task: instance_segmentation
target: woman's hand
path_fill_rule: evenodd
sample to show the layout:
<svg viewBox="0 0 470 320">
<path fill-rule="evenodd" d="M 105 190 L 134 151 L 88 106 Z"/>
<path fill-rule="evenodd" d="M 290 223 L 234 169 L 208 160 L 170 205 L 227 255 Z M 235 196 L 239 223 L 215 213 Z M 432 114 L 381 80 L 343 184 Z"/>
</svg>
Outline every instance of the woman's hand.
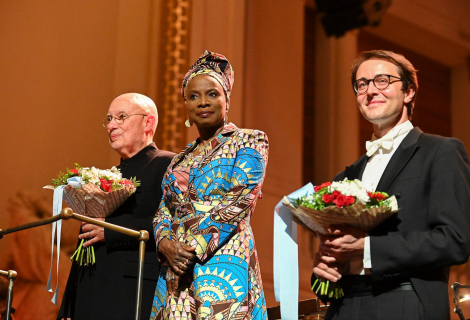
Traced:
<svg viewBox="0 0 470 320">
<path fill-rule="evenodd" d="M 179 285 L 179 276 L 173 272 L 174 271 L 170 268 L 167 268 L 166 277 L 167 291 L 170 295 L 177 292 L 177 289 Z"/>
<path fill-rule="evenodd" d="M 165 238 L 160 243 L 158 249 L 167 259 L 171 269 L 177 275 L 182 275 L 194 261 L 195 257 L 194 251 L 197 249 L 178 241 L 172 241 Z"/>
<path fill-rule="evenodd" d="M 104 227 L 99 226 L 92 224 L 87 223 L 82 221 L 81 226 L 81 234 L 79 235 L 79 239 L 88 239 L 88 241 L 84 242 L 83 247 L 87 247 L 94 244 L 98 242 L 103 242 L 105 241 L 104 232 Z M 103 218 L 95 218 L 96 220 L 105 221 L 105 219 Z"/>
</svg>

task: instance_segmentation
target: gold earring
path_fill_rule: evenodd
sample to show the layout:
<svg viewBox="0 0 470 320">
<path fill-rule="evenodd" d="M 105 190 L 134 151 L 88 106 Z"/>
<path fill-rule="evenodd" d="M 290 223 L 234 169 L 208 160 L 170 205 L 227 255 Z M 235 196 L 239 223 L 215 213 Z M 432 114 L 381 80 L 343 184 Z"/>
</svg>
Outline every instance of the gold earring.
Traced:
<svg viewBox="0 0 470 320">
<path fill-rule="evenodd" d="M 190 127 L 194 124 L 193 123 L 190 119 L 187 119 L 185 122 L 185 126 L 189 128 Z"/>
</svg>

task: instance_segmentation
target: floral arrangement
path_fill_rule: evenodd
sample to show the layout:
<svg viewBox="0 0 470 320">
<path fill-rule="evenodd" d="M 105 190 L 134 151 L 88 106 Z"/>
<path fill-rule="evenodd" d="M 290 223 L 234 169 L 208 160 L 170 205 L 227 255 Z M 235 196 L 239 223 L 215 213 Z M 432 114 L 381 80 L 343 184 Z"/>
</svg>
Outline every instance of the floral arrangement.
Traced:
<svg viewBox="0 0 470 320">
<path fill-rule="evenodd" d="M 390 202 L 388 193 L 382 192 L 370 192 L 365 189 L 361 181 L 357 179 L 353 180 L 346 179 L 338 182 L 326 182 L 314 187 L 314 193 L 294 200 L 295 205 L 309 208 L 317 210 L 321 210 L 329 206 L 336 206 L 337 208 L 341 208 L 353 205 L 357 203 L 362 203 L 367 208 L 377 208 L 386 205 Z"/>
<path fill-rule="evenodd" d="M 74 177 L 79 177 L 78 181 L 82 187 L 90 183 L 100 187 L 102 191 L 108 192 L 122 189 L 124 185 L 129 187 L 130 194 L 134 193 L 136 189 L 141 184 L 134 178 L 128 179 L 122 178 L 122 175 L 119 169 L 114 166 L 108 170 L 102 170 L 94 167 L 90 168 L 82 168 L 79 164 L 75 163 L 76 168 L 72 169 L 67 168 L 66 173 L 59 172 L 57 179 L 52 179 L 52 185 L 55 187 L 70 184 L 68 180 Z M 71 184 L 79 189 L 81 188 L 77 185 Z"/>
<path fill-rule="evenodd" d="M 86 167 L 82 168 L 76 162 L 74 169 L 67 169 L 65 173 L 60 172 L 57 178 L 52 180 L 52 186 L 47 186 L 44 188 L 54 189 L 63 185 L 64 191 L 63 196 L 65 201 L 71 207 L 73 211 L 90 217 L 106 217 L 116 210 L 127 198 L 135 192 L 140 183 L 136 178 L 127 179 L 123 178 L 120 170 L 114 167 L 108 170 L 102 170 L 94 167 L 88 168 Z M 70 259 L 76 261 L 81 265 L 91 265 L 95 263 L 95 257 L 93 245 L 83 248 L 83 244 L 88 239 L 83 239 Z"/>
<path fill-rule="evenodd" d="M 311 231 L 327 235 L 329 233 L 328 229 L 334 225 L 347 225 L 356 227 L 366 232 L 371 230 L 398 210 L 397 200 L 394 196 L 390 197 L 386 192 L 373 192 L 366 190 L 361 181 L 344 179 L 343 181 L 333 182 L 325 182 L 318 186 L 314 187 L 314 193 L 303 196 L 297 199 L 290 199 L 284 197 L 283 203 L 291 212 L 295 221 Z M 317 279 L 312 287 L 312 290 L 322 295 L 326 295 L 331 298 L 340 298 L 343 293 L 338 283 L 330 283 L 321 279 Z"/>
</svg>

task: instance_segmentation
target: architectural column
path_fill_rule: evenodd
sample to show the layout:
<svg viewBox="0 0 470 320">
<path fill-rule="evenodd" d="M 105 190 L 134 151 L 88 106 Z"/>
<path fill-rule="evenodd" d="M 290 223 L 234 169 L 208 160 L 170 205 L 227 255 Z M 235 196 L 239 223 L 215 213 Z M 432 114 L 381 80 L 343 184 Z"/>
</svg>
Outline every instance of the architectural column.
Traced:
<svg viewBox="0 0 470 320">
<path fill-rule="evenodd" d="M 176 0 L 174 1 L 162 1 L 161 14 L 162 26 L 161 24 L 160 34 L 163 38 L 160 44 L 161 50 L 161 55 L 159 59 L 161 62 L 159 69 L 161 76 L 158 86 L 161 97 L 158 101 L 161 112 L 160 119 L 161 129 L 157 131 L 157 144 L 163 149 L 172 151 L 177 153 L 181 151 L 186 144 L 186 129 L 184 125 L 186 114 L 184 103 L 180 91 L 182 80 L 189 67 L 190 38 L 191 22 L 191 14 L 192 0 Z"/>
<path fill-rule="evenodd" d="M 351 66 L 357 55 L 357 32 L 353 31 L 338 39 L 327 37 L 319 20 L 318 19 L 316 31 L 316 57 L 315 68 L 316 72 L 315 87 L 315 140 L 313 144 L 315 148 L 315 183 L 330 181 L 335 175 L 357 159 L 359 155 L 358 141 L 359 137 L 359 114 L 352 89 L 349 72 Z"/>
</svg>

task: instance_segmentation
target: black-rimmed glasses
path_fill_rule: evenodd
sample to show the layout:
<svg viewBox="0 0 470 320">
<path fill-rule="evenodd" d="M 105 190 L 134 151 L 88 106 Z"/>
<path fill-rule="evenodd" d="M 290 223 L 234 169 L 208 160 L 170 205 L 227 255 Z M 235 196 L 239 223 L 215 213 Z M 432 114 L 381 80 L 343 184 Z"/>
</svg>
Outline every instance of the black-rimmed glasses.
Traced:
<svg viewBox="0 0 470 320">
<path fill-rule="evenodd" d="M 111 115 L 107 115 L 102 121 L 103 127 L 107 128 L 107 127 L 112 120 L 114 119 L 115 121 L 118 125 L 122 124 L 125 120 L 134 115 L 147 116 L 146 114 L 133 114 L 127 115 L 123 113 L 121 113 L 116 117 Z"/>
<path fill-rule="evenodd" d="M 380 75 L 376 75 L 373 79 L 359 79 L 353 82 L 353 88 L 356 93 L 360 94 L 365 92 L 368 90 L 369 84 L 372 80 L 373 82 L 375 87 L 379 90 L 384 90 L 388 88 L 391 83 L 403 80 L 400 78 L 392 75 L 384 74 L 378 74 Z M 396 81 L 392 81 L 391 77 L 392 78 L 397 79 Z"/>
</svg>

